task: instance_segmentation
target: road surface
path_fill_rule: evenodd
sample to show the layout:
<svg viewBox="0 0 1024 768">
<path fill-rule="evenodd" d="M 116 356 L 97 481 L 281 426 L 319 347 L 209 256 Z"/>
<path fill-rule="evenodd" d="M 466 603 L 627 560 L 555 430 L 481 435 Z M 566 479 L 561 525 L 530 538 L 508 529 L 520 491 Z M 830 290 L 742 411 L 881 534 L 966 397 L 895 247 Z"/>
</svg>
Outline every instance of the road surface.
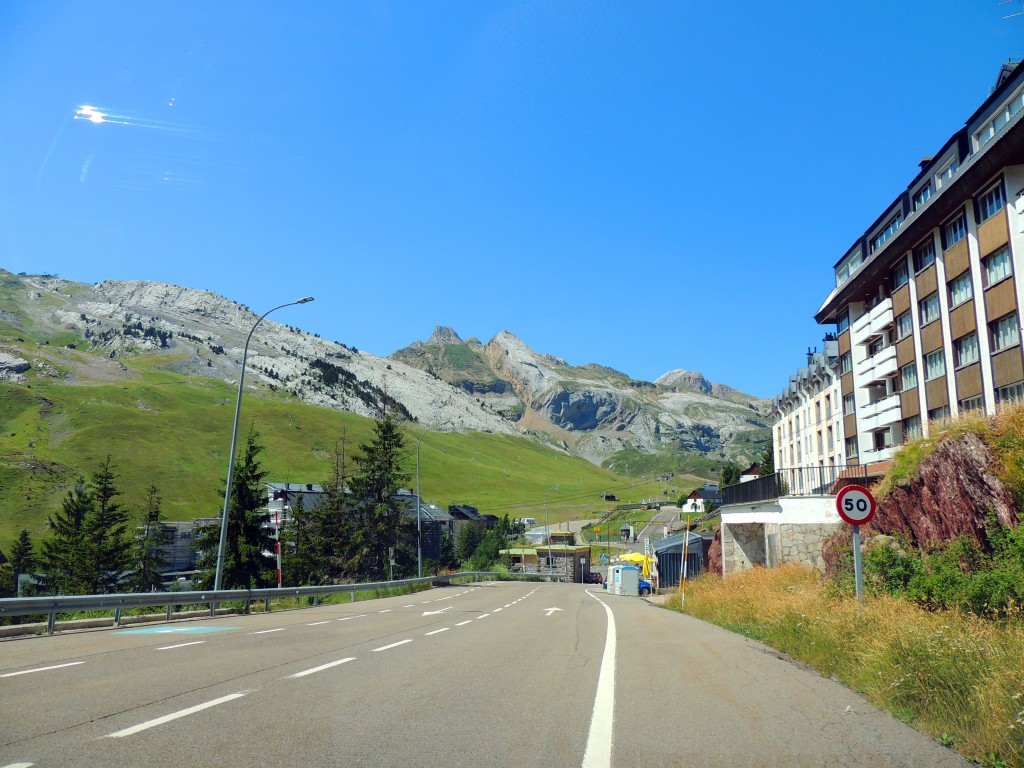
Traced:
<svg viewBox="0 0 1024 768">
<path fill-rule="evenodd" d="M 616 597 L 584 585 L 508 582 L 439 588 L 409 596 L 275 613 L 0 641 L 0 766 L 445 766 L 584 766 L 594 768 L 648 766 L 967 766 L 958 756 L 884 714 L 847 689 L 783 659 L 757 643 L 634 598 Z"/>
</svg>

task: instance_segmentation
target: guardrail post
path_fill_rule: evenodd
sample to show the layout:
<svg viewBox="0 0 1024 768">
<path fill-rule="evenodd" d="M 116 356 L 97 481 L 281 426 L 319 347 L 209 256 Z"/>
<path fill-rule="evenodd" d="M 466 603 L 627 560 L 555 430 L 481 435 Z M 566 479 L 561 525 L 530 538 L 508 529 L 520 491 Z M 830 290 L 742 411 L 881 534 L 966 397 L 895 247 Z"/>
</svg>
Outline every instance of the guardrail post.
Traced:
<svg viewBox="0 0 1024 768">
<path fill-rule="evenodd" d="M 353 604 L 356 600 L 356 595 L 354 590 L 350 592 L 351 598 L 351 602 L 353 602 Z"/>
<path fill-rule="evenodd" d="M 317 593 L 313 595 L 313 606 L 318 608 L 319 604 L 319 594 Z"/>
<path fill-rule="evenodd" d="M 48 614 L 47 629 L 47 633 L 50 635 L 54 634 L 55 629 L 56 611 L 52 609 Z"/>
<path fill-rule="evenodd" d="M 266 598 L 265 601 L 264 610 L 267 614 L 271 612 L 271 602 L 270 598 Z"/>
<path fill-rule="evenodd" d="M 216 603 L 211 601 L 210 604 L 210 616 L 211 618 L 215 617 L 216 613 L 216 608 L 217 604 Z"/>
<path fill-rule="evenodd" d="M 121 617 L 122 611 L 121 607 L 115 608 L 114 622 L 114 626 L 119 628 L 121 625 Z"/>
<path fill-rule="evenodd" d="M 171 621 L 172 615 L 173 606 L 172 604 L 168 604 L 166 610 L 166 621 Z"/>
</svg>

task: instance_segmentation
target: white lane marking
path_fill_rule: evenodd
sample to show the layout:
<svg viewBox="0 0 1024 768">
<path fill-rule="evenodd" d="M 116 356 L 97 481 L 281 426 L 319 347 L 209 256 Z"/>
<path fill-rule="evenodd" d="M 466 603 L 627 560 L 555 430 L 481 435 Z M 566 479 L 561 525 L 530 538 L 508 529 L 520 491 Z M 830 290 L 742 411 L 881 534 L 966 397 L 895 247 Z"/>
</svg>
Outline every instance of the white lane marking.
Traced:
<svg viewBox="0 0 1024 768">
<path fill-rule="evenodd" d="M 444 608 L 433 611 L 429 611 L 423 612 L 423 616 L 433 615 L 437 615 L 443 613 L 443 612 L 451 609 L 451 606 L 449 606 Z"/>
<path fill-rule="evenodd" d="M 504 608 L 509 608 L 515 603 L 505 604 Z"/>
<path fill-rule="evenodd" d="M 451 628 L 450 627 L 446 627 L 425 633 L 425 636 L 429 636 L 441 633 L 442 632 L 447 631 Z"/>
<path fill-rule="evenodd" d="M 284 631 L 286 628 L 274 628 L 276 629 L 271 629 L 253 632 L 249 633 L 251 635 L 257 635 L 275 632 Z"/>
<path fill-rule="evenodd" d="M 358 615 L 354 616 L 350 616 L 337 619 L 339 621 L 345 621 L 358 618 L 365 617 L 365 615 Z"/>
<path fill-rule="evenodd" d="M 293 674 L 288 677 L 292 678 L 300 678 L 309 675 L 355 660 L 354 656 L 341 659 Z"/>
<path fill-rule="evenodd" d="M 484 614 L 480 614 L 482 615 L 476 617 L 477 620 L 490 616 L 489 612 Z"/>
<path fill-rule="evenodd" d="M 16 676 L 38 672 L 56 669 L 78 665 L 86 663 L 82 661 L 76 661 L 78 662 L 73 662 L 49 666 L 15 672 L 0 674 L 0 678 L 4 678 Z"/>
<path fill-rule="evenodd" d="M 412 639 L 407 639 L 401 641 L 384 646 L 378 648 L 372 649 L 372 652 L 378 652 L 383 651 L 399 646 L 412 642 Z"/>
<path fill-rule="evenodd" d="M 308 623 L 307 622 L 307 626 L 315 626 L 330 623 L 330 620 L 325 620 L 316 622 Z"/>
<path fill-rule="evenodd" d="M 3 768 L 30 768 L 35 764 L 28 762 L 21 762 L 17 763 L 8 764 L 7 766 L 3 766 Z"/>
<path fill-rule="evenodd" d="M 180 648 L 188 646 L 196 645 L 206 643 L 200 640 L 173 645 L 161 647 L 156 648 L 155 650 L 168 650 Z"/>
<path fill-rule="evenodd" d="M 505 609 L 500 607 L 494 610 L 491 612 L 496 613 L 500 612 Z"/>
<path fill-rule="evenodd" d="M 581 768 L 608 768 L 611 764 L 612 740 L 612 731 L 614 716 L 614 686 L 616 642 L 616 634 L 614 616 L 609 606 L 588 591 L 589 595 L 599 602 L 605 610 L 607 618 L 607 631 L 606 642 L 601 663 L 590 727 L 584 758 Z"/>
<path fill-rule="evenodd" d="M 561 609 L 556 607 L 552 607 L 552 608 L 543 609 L 546 615 L 546 616 L 550 616 L 555 612 L 559 612 L 563 610 Z"/>
<path fill-rule="evenodd" d="M 468 620 L 457 623 L 456 626 L 461 626 L 472 623 L 472 620 Z"/>
<path fill-rule="evenodd" d="M 385 613 L 390 612 L 394 609 L 386 609 L 379 611 L 379 613 Z"/>
<path fill-rule="evenodd" d="M 108 737 L 115 738 L 122 738 L 204 710 L 235 699 L 243 697 L 246 693 L 234 693 L 188 708 L 109 734 Z"/>
</svg>

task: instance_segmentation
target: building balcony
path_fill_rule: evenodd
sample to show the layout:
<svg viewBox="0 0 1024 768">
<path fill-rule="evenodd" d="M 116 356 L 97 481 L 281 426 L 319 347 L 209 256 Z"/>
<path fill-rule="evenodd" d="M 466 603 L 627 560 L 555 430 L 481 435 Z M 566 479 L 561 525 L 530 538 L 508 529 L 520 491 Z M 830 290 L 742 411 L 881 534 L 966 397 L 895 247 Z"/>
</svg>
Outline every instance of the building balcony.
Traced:
<svg viewBox="0 0 1024 768">
<path fill-rule="evenodd" d="M 784 468 L 771 475 L 732 485 L 722 488 L 722 512 L 726 514 L 728 505 L 748 504 L 785 497 L 824 496 L 834 495 L 837 484 L 862 483 L 866 482 L 865 468 L 860 466 L 820 466 L 813 466 Z"/>
<path fill-rule="evenodd" d="M 861 460 L 865 465 L 880 462 L 889 461 L 892 457 L 895 451 L 898 446 L 889 446 L 881 449 L 864 451 L 861 452 Z"/>
<path fill-rule="evenodd" d="M 895 394 L 862 407 L 858 411 L 858 432 L 869 432 L 884 429 L 901 420 L 900 394 Z M 862 459 L 863 460 L 878 461 L 878 458 Z"/>
<path fill-rule="evenodd" d="M 858 386 L 865 387 L 875 384 L 884 383 L 885 379 L 896 374 L 898 370 L 897 358 L 895 345 L 890 345 L 871 357 L 859 362 L 855 367 Z"/>
<path fill-rule="evenodd" d="M 864 344 L 877 337 L 888 327 L 894 323 L 893 307 L 891 298 L 886 298 L 851 324 L 851 338 L 854 344 Z"/>
</svg>

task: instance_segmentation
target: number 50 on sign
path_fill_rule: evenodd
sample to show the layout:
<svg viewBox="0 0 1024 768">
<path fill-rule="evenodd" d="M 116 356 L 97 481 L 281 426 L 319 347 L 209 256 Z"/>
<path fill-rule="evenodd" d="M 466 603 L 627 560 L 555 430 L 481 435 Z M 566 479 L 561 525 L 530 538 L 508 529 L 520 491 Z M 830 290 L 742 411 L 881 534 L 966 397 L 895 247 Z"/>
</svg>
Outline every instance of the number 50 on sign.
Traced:
<svg viewBox="0 0 1024 768">
<path fill-rule="evenodd" d="M 868 489 L 859 485 L 848 485 L 840 490 L 836 498 L 836 505 L 838 513 L 843 520 L 852 525 L 858 526 L 869 522 L 875 514 L 876 504 L 874 497 Z"/>
</svg>

